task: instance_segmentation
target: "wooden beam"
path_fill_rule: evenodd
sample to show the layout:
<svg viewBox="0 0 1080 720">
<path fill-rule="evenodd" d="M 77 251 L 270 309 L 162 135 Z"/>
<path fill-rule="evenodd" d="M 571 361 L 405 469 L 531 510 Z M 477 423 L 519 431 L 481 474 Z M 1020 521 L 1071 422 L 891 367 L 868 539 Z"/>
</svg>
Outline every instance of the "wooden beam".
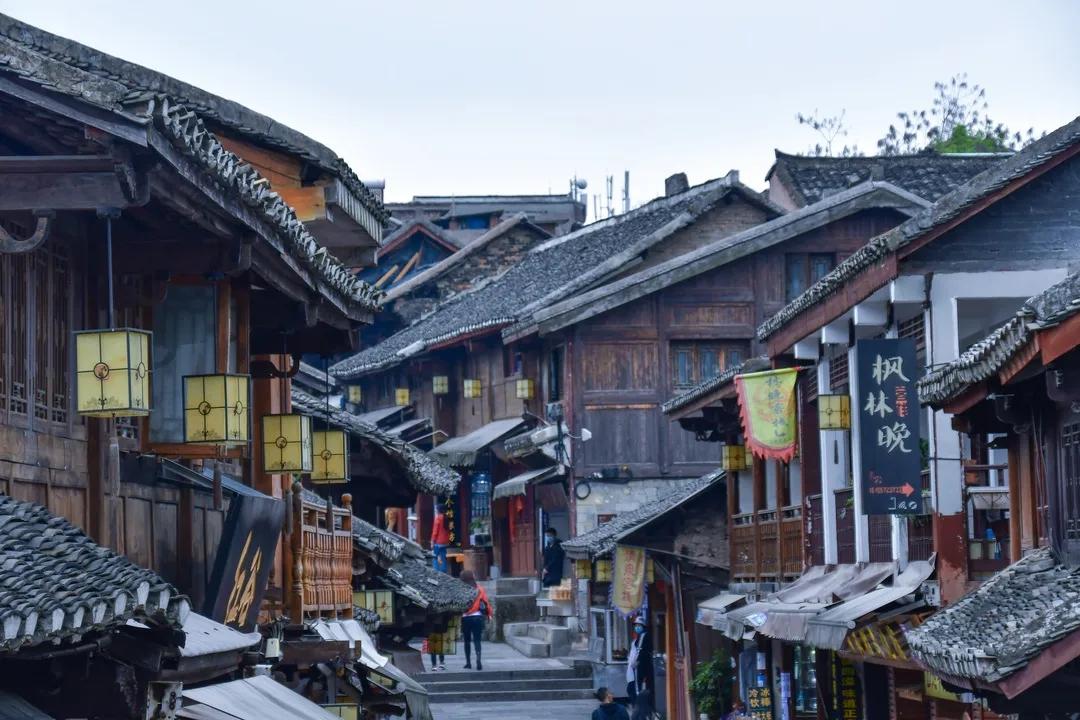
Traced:
<svg viewBox="0 0 1080 720">
<path fill-rule="evenodd" d="M 0 76 L 0 93 L 10 95 L 54 113 L 77 121 L 142 147 L 148 146 L 147 135 L 150 123 L 149 119 L 139 118 L 119 112 L 98 109 L 73 99 L 65 100 L 51 94 L 16 83 L 9 79 Z"/>
<path fill-rule="evenodd" d="M 0 156 L 0 210 L 93 210 L 101 208 L 122 208 L 145 203 L 149 197 L 143 192 L 137 197 L 134 188 L 145 188 L 145 172 L 136 169 L 133 165 L 108 156 L 45 155 L 41 156 Z M 130 187 L 125 187 L 125 179 Z"/>
<path fill-rule="evenodd" d="M 1080 315 L 1074 315 L 1056 327 L 1038 332 L 1038 343 L 1043 364 L 1047 365 L 1069 352 L 1080 346 Z"/>
</svg>

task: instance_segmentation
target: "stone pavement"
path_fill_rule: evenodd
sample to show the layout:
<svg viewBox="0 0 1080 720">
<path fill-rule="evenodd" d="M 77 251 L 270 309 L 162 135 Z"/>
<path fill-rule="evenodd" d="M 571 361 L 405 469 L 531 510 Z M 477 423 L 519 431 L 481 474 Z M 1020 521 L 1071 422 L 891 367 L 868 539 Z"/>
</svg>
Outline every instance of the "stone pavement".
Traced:
<svg viewBox="0 0 1080 720">
<path fill-rule="evenodd" d="M 548 669 L 562 669 L 569 665 L 557 658 L 530 658 L 526 657 L 504 643 L 494 642 L 484 642 L 482 646 L 482 657 L 485 671 L 537 670 Z M 463 640 L 459 640 L 456 644 L 457 654 L 446 656 L 445 663 L 448 671 L 456 672 L 462 671 L 465 661 Z M 425 672 L 430 670 L 430 656 L 424 655 L 423 659 Z M 421 647 L 421 643 L 412 643 L 417 650 Z"/>
<path fill-rule="evenodd" d="M 598 705 L 595 701 L 570 700 L 545 702 L 467 703 L 433 704 L 431 708 L 435 720 L 589 720 L 593 710 Z"/>
</svg>

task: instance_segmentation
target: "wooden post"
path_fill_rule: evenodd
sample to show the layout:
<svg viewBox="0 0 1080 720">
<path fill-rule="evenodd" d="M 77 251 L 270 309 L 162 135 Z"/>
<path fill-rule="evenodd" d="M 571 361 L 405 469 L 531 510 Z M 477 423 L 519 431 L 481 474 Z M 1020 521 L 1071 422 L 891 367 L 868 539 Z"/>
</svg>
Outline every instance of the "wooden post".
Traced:
<svg viewBox="0 0 1080 720">
<path fill-rule="evenodd" d="M 1007 438 L 1008 478 L 1009 502 L 1010 562 L 1016 562 L 1021 559 L 1022 545 L 1022 528 L 1021 521 L 1023 505 L 1020 490 L 1020 476 L 1019 439 L 1016 434 L 1010 433 Z"/>
<path fill-rule="evenodd" d="M 287 569 L 292 574 L 292 588 L 287 600 L 287 604 L 290 612 L 290 618 L 294 624 L 302 624 L 303 618 L 304 585 L 303 548 L 303 534 L 304 514 L 302 492 L 302 484 L 298 481 L 294 481 L 291 487 L 292 491 L 293 524 L 290 541 L 292 560 L 292 567 Z"/>
<path fill-rule="evenodd" d="M 733 539 L 733 517 L 738 514 L 739 504 L 739 489 L 740 471 L 735 471 L 728 474 L 727 479 L 727 511 L 728 515 L 725 527 L 727 536 L 729 555 L 729 567 L 733 569 L 736 567 L 735 560 L 735 549 Z"/>
<path fill-rule="evenodd" d="M 352 584 L 353 552 L 352 529 L 353 525 L 352 502 L 352 496 L 348 493 L 344 493 L 341 498 L 342 505 L 346 511 L 342 523 L 342 530 L 346 533 L 343 551 L 343 558 L 341 559 L 343 591 L 347 604 L 344 615 L 348 620 L 354 617 L 354 608 L 352 600 Z"/>
<path fill-rule="evenodd" d="M 758 511 L 763 508 L 765 501 L 765 461 L 754 456 L 753 461 L 753 505 L 754 511 L 752 519 L 754 530 L 755 553 L 754 568 L 754 575 L 755 581 L 760 581 L 762 560 L 760 548 L 760 527 L 758 515 Z"/>
</svg>

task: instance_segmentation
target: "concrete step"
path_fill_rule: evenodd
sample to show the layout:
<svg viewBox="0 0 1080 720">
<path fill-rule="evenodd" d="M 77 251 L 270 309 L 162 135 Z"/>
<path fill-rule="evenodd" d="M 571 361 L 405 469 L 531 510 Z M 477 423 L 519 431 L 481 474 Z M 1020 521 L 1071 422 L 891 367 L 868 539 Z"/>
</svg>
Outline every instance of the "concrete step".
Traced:
<svg viewBox="0 0 1080 720">
<path fill-rule="evenodd" d="M 516 637 L 520 637 L 529 635 L 529 626 L 531 622 L 525 621 L 527 622 L 518 622 L 506 623 L 503 627 L 503 633 L 505 637 L 515 636 Z"/>
<path fill-rule="evenodd" d="M 531 658 L 543 658 L 550 657 L 550 645 L 542 640 L 526 635 L 524 636 L 505 636 L 505 642 L 510 646 L 526 657 Z"/>
<path fill-rule="evenodd" d="M 501 577 L 495 581 L 495 596 L 512 595 L 530 595 L 535 596 L 539 590 L 539 582 L 536 578 L 522 577 Z"/>
<path fill-rule="evenodd" d="M 551 669 L 517 670 L 487 670 L 483 671 L 469 670 L 419 673 L 413 676 L 415 680 L 426 686 L 430 683 L 435 683 L 469 681 L 516 681 L 549 679 L 572 680 L 583 678 L 589 678 L 591 670 L 587 663 L 580 666 Z"/>
<path fill-rule="evenodd" d="M 431 695 L 449 693 L 482 691 L 499 692 L 538 690 L 563 690 L 588 689 L 592 687 L 592 678 L 584 677 L 522 680 L 491 680 L 486 678 L 483 671 L 474 672 L 470 681 L 433 681 L 425 682 L 424 686 Z"/>
<path fill-rule="evenodd" d="M 526 623 L 527 635 L 549 644 L 564 642 L 569 643 L 570 635 L 569 629 L 563 626 L 550 623 Z M 563 653 L 556 653 L 557 657 Z"/>
<path fill-rule="evenodd" d="M 586 689 L 577 689 L 555 690 L 548 689 L 508 691 L 509 692 L 480 690 L 439 694 L 429 696 L 430 702 L 434 704 L 476 702 L 533 702 L 544 703 L 561 700 L 585 700 L 595 697 L 591 686 Z"/>
</svg>

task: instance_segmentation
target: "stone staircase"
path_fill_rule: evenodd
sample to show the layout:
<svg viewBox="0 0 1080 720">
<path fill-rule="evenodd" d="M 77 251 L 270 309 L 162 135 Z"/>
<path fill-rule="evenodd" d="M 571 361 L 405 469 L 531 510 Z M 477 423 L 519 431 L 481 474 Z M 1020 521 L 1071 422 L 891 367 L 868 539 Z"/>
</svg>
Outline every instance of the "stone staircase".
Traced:
<svg viewBox="0 0 1080 720">
<path fill-rule="evenodd" d="M 427 689 L 431 703 L 504 702 L 570 700 L 582 700 L 593 698 L 591 671 L 587 664 L 578 663 L 571 667 L 526 670 L 474 671 L 423 673 L 413 677 Z"/>
<path fill-rule="evenodd" d="M 537 596 L 540 590 L 539 580 L 532 578 L 503 577 L 493 581 L 481 582 L 492 601 L 495 613 L 494 622 L 488 624 L 485 639 L 500 641 L 505 639 L 505 627 L 509 624 L 538 620 L 539 616 L 537 605 Z"/>
<path fill-rule="evenodd" d="M 503 628 L 504 641 L 524 656 L 531 658 L 555 658 L 568 656 L 571 652 L 571 630 L 565 626 L 547 622 L 520 622 L 506 624 Z"/>
</svg>

